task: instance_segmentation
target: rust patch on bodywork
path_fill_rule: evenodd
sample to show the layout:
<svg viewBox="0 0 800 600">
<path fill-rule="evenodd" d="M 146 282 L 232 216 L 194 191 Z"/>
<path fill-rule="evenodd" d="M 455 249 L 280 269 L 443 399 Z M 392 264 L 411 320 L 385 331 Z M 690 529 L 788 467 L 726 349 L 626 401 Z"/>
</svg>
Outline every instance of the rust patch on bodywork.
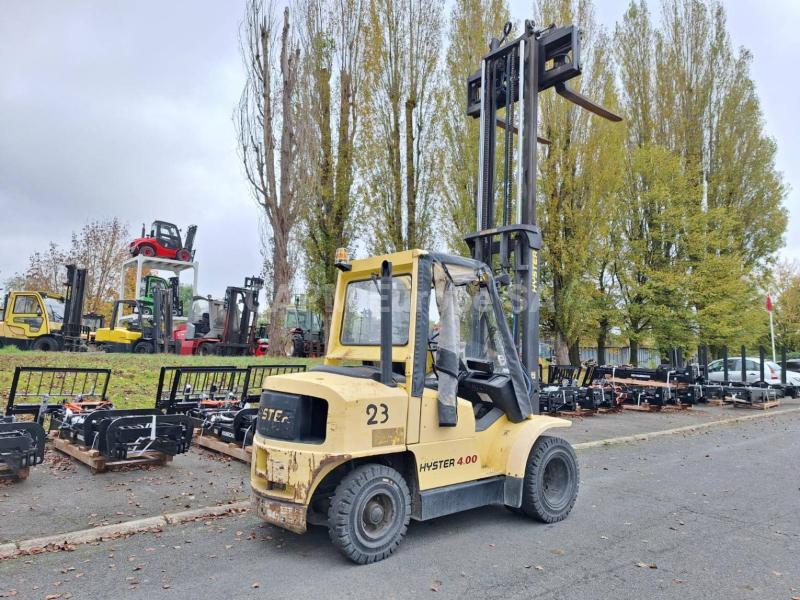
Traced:
<svg viewBox="0 0 800 600">
<path fill-rule="evenodd" d="M 305 505 L 280 501 L 274 499 L 261 497 L 256 495 L 254 498 L 254 506 L 256 510 L 257 516 L 265 521 L 275 525 L 297 533 L 304 533 L 307 529 L 307 509 Z"/>
<path fill-rule="evenodd" d="M 316 483 L 322 472 L 326 470 L 328 466 L 337 466 L 353 458 L 348 454 L 324 454 L 317 461 L 317 456 L 311 455 L 308 459 L 307 471 L 308 477 L 308 481 L 296 481 L 294 485 L 293 496 L 294 500 L 304 502 L 310 502 L 310 491 Z"/>
<path fill-rule="evenodd" d="M 325 454 L 316 465 L 311 465 L 311 482 L 314 482 L 323 470 L 330 465 L 336 466 L 349 460 L 353 457 L 349 454 Z"/>
</svg>

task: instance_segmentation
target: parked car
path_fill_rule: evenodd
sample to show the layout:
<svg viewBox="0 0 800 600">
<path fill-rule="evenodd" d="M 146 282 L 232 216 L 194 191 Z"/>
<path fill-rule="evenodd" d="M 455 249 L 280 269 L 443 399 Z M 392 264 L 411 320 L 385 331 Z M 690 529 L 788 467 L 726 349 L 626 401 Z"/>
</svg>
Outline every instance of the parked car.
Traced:
<svg viewBox="0 0 800 600">
<path fill-rule="evenodd" d="M 800 372 L 800 359 L 796 358 L 794 359 L 789 359 L 786 361 L 787 371 L 795 371 Z"/>
<path fill-rule="evenodd" d="M 781 384 L 781 366 L 773 361 L 766 360 L 764 364 L 764 380 L 770 384 Z M 753 383 L 759 381 L 760 377 L 759 358 L 746 357 L 746 382 Z M 742 365 L 742 358 L 728 358 L 728 382 L 742 382 L 742 377 L 741 369 Z M 713 382 L 724 382 L 723 360 L 719 359 L 708 363 L 708 379 Z M 800 386 L 800 372 L 786 369 L 786 383 L 791 385 Z"/>
</svg>

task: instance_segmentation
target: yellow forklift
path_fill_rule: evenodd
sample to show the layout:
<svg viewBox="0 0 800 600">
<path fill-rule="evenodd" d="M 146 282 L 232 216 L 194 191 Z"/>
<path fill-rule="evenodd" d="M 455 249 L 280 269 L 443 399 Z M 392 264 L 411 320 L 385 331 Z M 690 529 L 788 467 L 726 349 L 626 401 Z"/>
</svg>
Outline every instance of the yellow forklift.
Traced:
<svg viewBox="0 0 800 600">
<path fill-rule="evenodd" d="M 128 352 L 145 354 L 173 352 L 175 345 L 172 338 L 173 328 L 173 303 L 172 288 L 152 290 L 152 303 L 141 300 L 117 300 L 114 305 L 109 326 L 96 329 L 94 333 L 94 343 L 97 348 L 109 352 Z"/>
<path fill-rule="evenodd" d="M 567 81 L 580 74 L 579 31 L 575 26 L 539 29 L 527 21 L 522 36 L 507 42 L 509 23 L 502 41 L 493 40 L 478 74 L 468 80 L 468 114 L 481 119 L 477 209 L 478 231 L 465 237 L 473 257 L 467 258 L 416 249 L 349 262 L 344 251 L 337 252 L 336 266 L 340 269 L 324 365 L 303 373 L 267 377 L 260 400 L 251 468 L 251 484 L 256 512 L 263 520 L 301 534 L 310 523 L 327 526 L 333 544 L 350 560 L 362 564 L 384 559 L 396 549 L 412 519 L 425 520 L 490 504 L 504 505 L 515 513 L 550 524 L 566 518 L 576 501 L 579 479 L 577 459 L 571 445 L 548 430 L 570 426 L 570 421 L 539 415 L 539 252 L 542 242 L 536 212 L 537 93 L 552 87 L 565 98 L 605 118 L 620 119 L 567 87 Z M 495 185 L 495 159 L 504 164 L 502 186 Z M 495 201 L 496 190 L 502 190 L 502 211 Z M 501 161 L 498 137 L 506 141 Z M 511 328 L 504 311 L 512 306 Z M 515 107 L 521 107 L 517 126 L 514 117 Z"/>
<path fill-rule="evenodd" d="M 64 283 L 66 295 L 60 296 L 37 291 L 11 291 L 5 296 L 0 321 L 0 347 L 13 346 L 25 350 L 51 351 L 84 349 L 86 345 L 81 337 L 81 322 L 85 290 L 86 270 L 78 268 L 74 265 L 67 265 L 67 279 Z"/>
</svg>

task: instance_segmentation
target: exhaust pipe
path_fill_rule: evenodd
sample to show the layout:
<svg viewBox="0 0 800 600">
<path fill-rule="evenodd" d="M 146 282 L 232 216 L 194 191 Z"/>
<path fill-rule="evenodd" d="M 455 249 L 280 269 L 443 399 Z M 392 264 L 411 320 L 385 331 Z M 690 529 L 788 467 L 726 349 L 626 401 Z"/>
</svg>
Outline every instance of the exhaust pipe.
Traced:
<svg viewBox="0 0 800 600">
<path fill-rule="evenodd" d="M 381 283 L 380 287 L 381 303 L 380 330 L 380 347 L 381 381 L 384 385 L 393 387 L 395 386 L 392 374 L 392 263 L 388 261 L 383 261 L 381 267 Z"/>
</svg>

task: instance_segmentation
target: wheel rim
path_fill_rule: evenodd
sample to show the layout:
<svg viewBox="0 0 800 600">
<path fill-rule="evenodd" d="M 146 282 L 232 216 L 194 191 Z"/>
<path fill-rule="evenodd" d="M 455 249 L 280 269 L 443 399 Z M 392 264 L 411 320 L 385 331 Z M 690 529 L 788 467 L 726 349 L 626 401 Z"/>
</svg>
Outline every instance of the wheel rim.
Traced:
<svg viewBox="0 0 800 600">
<path fill-rule="evenodd" d="M 391 488 L 385 482 L 381 482 L 366 493 L 358 504 L 355 522 L 355 535 L 361 545 L 367 549 L 378 550 L 392 541 L 401 525 L 402 520 L 398 518 L 399 512 L 398 499 Z"/>
<path fill-rule="evenodd" d="M 287 357 L 292 357 L 294 354 L 294 345 L 292 340 L 288 340 L 290 341 L 287 341 L 284 348 L 284 352 Z"/>
<path fill-rule="evenodd" d="M 179 260 L 184 261 L 188 261 L 189 259 L 189 252 L 185 250 L 180 250 L 177 254 L 178 261 Z"/>
<path fill-rule="evenodd" d="M 142 255 L 146 257 L 150 257 L 154 256 L 155 252 L 154 251 L 151 247 L 147 246 L 143 246 L 140 252 Z"/>
<path fill-rule="evenodd" d="M 569 503 L 571 496 L 572 484 L 571 469 L 565 457 L 561 455 L 554 455 L 546 464 L 542 476 L 542 494 L 544 502 L 553 510 L 560 510 Z"/>
<path fill-rule="evenodd" d="M 382 538 L 390 528 L 394 519 L 395 509 L 394 503 L 388 495 L 383 493 L 378 493 L 368 500 L 362 510 L 361 517 L 361 526 L 363 534 L 367 537 L 374 540 Z"/>
</svg>

